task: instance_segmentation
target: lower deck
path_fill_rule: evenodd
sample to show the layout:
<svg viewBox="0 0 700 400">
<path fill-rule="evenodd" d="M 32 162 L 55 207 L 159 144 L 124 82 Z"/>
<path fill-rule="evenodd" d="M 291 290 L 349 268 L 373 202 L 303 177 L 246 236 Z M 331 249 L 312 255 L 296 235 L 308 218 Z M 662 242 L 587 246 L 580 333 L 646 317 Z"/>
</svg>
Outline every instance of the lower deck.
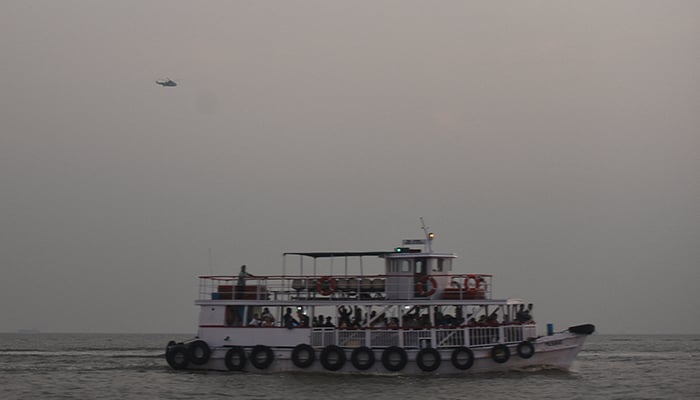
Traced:
<svg viewBox="0 0 700 400">
<path fill-rule="evenodd" d="M 501 344 L 511 344 L 533 339 L 537 337 L 537 327 L 532 323 L 522 325 L 504 325 L 489 327 L 466 327 L 423 329 L 341 329 L 331 327 L 301 328 L 254 328 L 242 327 L 238 328 L 214 327 L 201 328 L 198 337 L 208 342 L 212 346 L 228 346 L 232 345 L 251 346 L 264 343 L 271 346 L 292 347 L 300 343 L 307 343 L 314 347 L 325 347 L 331 345 L 347 348 L 363 347 L 380 348 L 395 346 L 403 348 L 451 348 L 460 346 L 473 347 Z"/>
</svg>

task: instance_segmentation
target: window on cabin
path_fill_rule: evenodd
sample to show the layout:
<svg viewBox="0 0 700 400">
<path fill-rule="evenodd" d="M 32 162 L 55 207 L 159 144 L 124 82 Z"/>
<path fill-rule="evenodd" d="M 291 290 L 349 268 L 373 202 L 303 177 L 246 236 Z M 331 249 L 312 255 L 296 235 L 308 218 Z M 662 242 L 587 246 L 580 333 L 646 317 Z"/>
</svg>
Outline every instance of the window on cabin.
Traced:
<svg viewBox="0 0 700 400">
<path fill-rule="evenodd" d="M 396 259 L 391 261 L 389 265 L 389 273 L 412 273 L 412 260 L 408 259 Z"/>
<path fill-rule="evenodd" d="M 419 275 L 427 275 L 428 273 L 428 264 L 426 259 L 416 259 L 415 262 L 415 273 Z"/>
</svg>

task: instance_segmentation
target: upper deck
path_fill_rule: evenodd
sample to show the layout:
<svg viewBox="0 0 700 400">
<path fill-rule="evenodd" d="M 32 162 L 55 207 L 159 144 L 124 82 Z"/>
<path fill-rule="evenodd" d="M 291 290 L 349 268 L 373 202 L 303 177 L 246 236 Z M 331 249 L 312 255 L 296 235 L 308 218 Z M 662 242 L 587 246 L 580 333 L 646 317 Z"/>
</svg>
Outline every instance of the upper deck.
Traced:
<svg viewBox="0 0 700 400">
<path fill-rule="evenodd" d="M 286 252 L 282 276 L 200 276 L 198 303 L 211 301 L 236 303 L 243 302 L 302 302 L 313 303 L 333 301 L 375 302 L 436 301 L 476 301 L 483 302 L 492 300 L 492 275 L 479 273 L 459 274 L 452 273 L 452 262 L 458 256 L 448 253 L 426 253 L 418 250 L 401 247 L 393 251 L 367 252 Z M 383 273 L 364 273 L 366 257 L 383 258 Z M 299 257 L 299 274 L 290 275 L 286 273 L 288 257 Z M 327 273 L 318 273 L 320 260 L 329 260 L 331 267 Z M 334 273 L 332 267 L 333 260 L 342 265 L 343 273 Z M 312 273 L 303 273 L 305 269 L 312 269 Z"/>
</svg>

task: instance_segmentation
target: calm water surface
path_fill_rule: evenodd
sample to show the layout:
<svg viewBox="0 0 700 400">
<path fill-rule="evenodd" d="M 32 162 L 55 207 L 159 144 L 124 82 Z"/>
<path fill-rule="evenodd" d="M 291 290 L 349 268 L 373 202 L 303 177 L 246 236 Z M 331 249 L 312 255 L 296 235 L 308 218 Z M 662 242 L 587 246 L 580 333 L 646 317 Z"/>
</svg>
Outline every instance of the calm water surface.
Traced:
<svg viewBox="0 0 700 400">
<path fill-rule="evenodd" d="M 436 378 L 343 376 L 323 374 L 286 374 L 264 375 L 214 372 L 198 373 L 171 370 L 162 356 L 167 341 L 189 339 L 189 335 L 89 334 L 0 334 L 0 398 L 5 399 L 226 399 L 233 398 L 279 400 L 315 398 L 342 399 L 536 399 L 700 399 L 700 335 L 672 335 L 626 336 L 593 335 L 588 340 L 570 372 L 547 370 Z"/>
</svg>

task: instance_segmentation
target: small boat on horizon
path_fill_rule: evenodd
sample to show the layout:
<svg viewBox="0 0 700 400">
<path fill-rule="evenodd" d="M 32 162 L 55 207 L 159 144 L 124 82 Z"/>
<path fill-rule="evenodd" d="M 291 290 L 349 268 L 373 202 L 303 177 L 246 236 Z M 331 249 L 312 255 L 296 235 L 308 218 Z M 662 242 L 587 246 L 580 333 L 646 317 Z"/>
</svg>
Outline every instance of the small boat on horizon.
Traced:
<svg viewBox="0 0 700 400">
<path fill-rule="evenodd" d="M 424 239 L 403 240 L 401 245 L 388 251 L 342 252 L 284 252 L 283 273 L 279 276 L 251 276 L 243 266 L 238 276 L 199 276 L 199 298 L 194 302 L 200 309 L 197 336 L 181 343 L 168 342 L 165 358 L 173 369 L 236 371 L 267 373 L 291 371 L 366 374 L 446 375 L 525 369 L 536 367 L 568 369 L 595 327 L 590 324 L 577 325 L 556 333 L 548 323 L 546 333 L 538 333 L 538 327 L 533 318 L 533 304 L 516 298 L 492 298 L 493 276 L 489 274 L 452 272 L 456 254 L 433 252 L 432 245 L 435 235 L 423 225 Z M 368 259 L 378 260 L 384 269 L 383 274 L 364 274 Z M 299 274 L 287 275 L 288 257 L 298 258 Z M 319 275 L 320 264 L 329 269 L 329 273 Z M 314 272 L 304 275 L 304 269 L 310 269 L 309 261 Z M 355 266 L 357 273 L 349 273 Z"/>
<path fill-rule="evenodd" d="M 15 332 L 18 334 L 37 334 L 41 333 L 39 330 L 35 329 L 19 329 Z"/>
</svg>

